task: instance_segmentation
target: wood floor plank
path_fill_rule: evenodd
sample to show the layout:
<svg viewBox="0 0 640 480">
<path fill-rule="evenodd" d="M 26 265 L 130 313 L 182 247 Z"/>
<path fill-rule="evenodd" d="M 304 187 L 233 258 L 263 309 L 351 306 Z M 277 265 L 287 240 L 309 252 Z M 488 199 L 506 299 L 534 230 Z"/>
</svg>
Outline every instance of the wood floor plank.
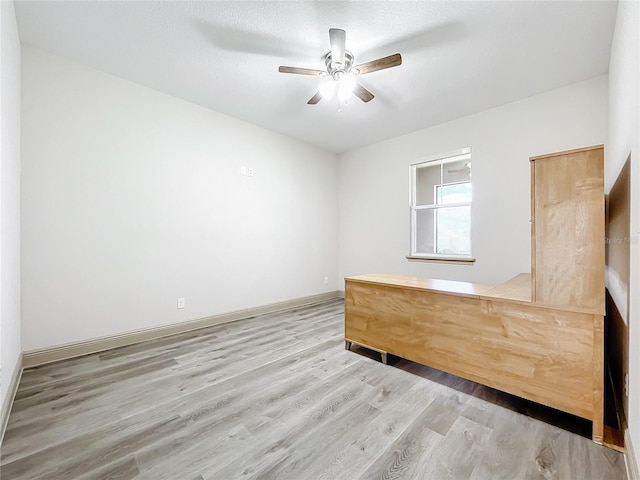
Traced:
<svg viewBox="0 0 640 480">
<path fill-rule="evenodd" d="M 108 427 L 110 423 L 104 419 L 111 419 L 111 423 L 117 423 L 122 419 L 136 417 L 141 422 L 145 422 L 147 418 L 144 414 L 149 409 L 152 415 L 158 407 L 162 407 L 165 413 L 173 412 L 189 415 L 198 410 L 202 404 L 217 408 L 221 405 L 235 405 L 236 413 L 238 412 L 237 399 L 241 398 L 247 400 L 251 398 L 241 390 L 233 387 L 225 388 L 227 382 L 232 382 L 233 376 L 217 385 L 200 384 L 200 388 L 190 390 L 176 396 L 167 396 L 165 392 L 155 404 L 155 408 L 148 409 L 150 405 L 154 406 L 153 395 L 157 397 L 159 391 L 152 388 L 143 389 L 144 394 L 142 397 L 138 388 L 131 392 L 125 392 L 125 397 L 113 402 L 113 395 L 106 395 L 107 410 L 103 401 L 94 405 L 94 410 L 85 406 L 72 416 L 57 419 L 57 423 L 48 430 L 46 435 L 39 435 L 36 429 L 39 420 L 36 416 L 26 428 L 22 429 L 13 425 L 8 435 L 18 432 L 21 436 L 22 441 L 10 443 L 8 448 L 3 449 L 3 462 L 16 456 L 16 452 L 12 451 L 11 446 L 27 445 L 31 449 L 42 449 L 71 434 L 76 436 Z M 315 355 L 327 347 L 323 342 L 301 352 L 295 352 L 289 357 L 271 362 L 256 368 L 240 373 L 240 377 L 245 377 L 245 382 L 250 383 L 252 379 L 269 379 L 272 384 L 277 384 L 278 380 L 291 384 L 295 378 L 282 367 L 305 357 L 307 362 L 312 362 Z M 56 422 L 55 415 L 45 415 L 42 422 Z"/>
<path fill-rule="evenodd" d="M 19 480 L 165 480 L 291 479 L 296 480 L 412 479 L 562 479 L 564 478 L 625 480 L 623 455 L 592 443 L 582 420 L 394 356 L 383 366 L 378 354 L 354 345 L 353 351 L 344 350 L 343 300 L 337 299 L 192 331 L 26 370 L 22 378 L 0 452 L 1 477 Z"/>
<path fill-rule="evenodd" d="M 420 382 L 410 389 L 405 391 L 404 396 L 383 410 L 377 420 L 353 433 L 356 438 L 352 441 L 341 442 L 338 446 L 340 451 L 328 460 L 324 456 L 319 458 L 317 463 L 322 464 L 322 468 L 316 467 L 318 471 L 316 478 L 320 480 L 331 480 L 337 478 L 357 478 L 397 440 L 399 436 L 413 424 L 420 424 L 418 418 L 436 394 L 437 386 Z"/>
<path fill-rule="evenodd" d="M 205 440 L 198 443 L 194 442 L 174 454 L 161 458 L 151 452 L 142 452 L 137 455 L 138 463 L 141 469 L 141 473 L 138 478 L 148 480 L 171 479 L 183 478 L 188 471 L 189 475 L 215 469 L 222 459 L 236 458 L 242 455 L 247 445 L 255 442 L 254 437 L 241 424 L 229 429 L 216 428 L 211 431 Z"/>
<path fill-rule="evenodd" d="M 480 402 L 473 402 L 475 405 L 469 405 L 462 414 L 464 417 L 492 429 L 489 441 L 483 451 L 483 458 L 481 462 L 477 462 L 470 477 L 473 480 L 479 480 L 489 478 L 499 480 L 511 480 L 515 478 L 527 478 L 524 471 L 526 463 L 521 456 L 529 449 L 537 426 L 542 423 L 522 415 L 515 415 L 507 410 L 492 408 L 490 404 L 476 405 Z M 533 459 L 529 458 L 529 463 Z"/>
<path fill-rule="evenodd" d="M 178 396 L 186 396 L 190 392 L 201 388 L 213 382 L 220 382 L 237 375 L 248 374 L 263 375 L 256 367 L 264 363 L 269 363 L 292 354 L 292 348 L 282 348 L 270 351 L 265 347 L 265 352 L 230 363 L 225 361 L 227 365 L 223 367 L 214 361 L 212 366 L 205 363 L 190 368 L 185 375 L 178 369 L 160 374 L 156 372 L 146 380 L 135 377 L 138 369 L 126 369 L 119 373 L 120 377 L 119 386 L 114 385 L 110 378 L 103 378 L 92 383 L 91 389 L 100 387 L 104 384 L 108 386 L 109 392 L 85 394 L 87 387 L 83 377 L 78 383 L 76 391 L 72 394 L 66 396 L 66 382 L 59 387 L 63 394 L 43 404 L 45 408 L 53 408 L 59 416 L 64 417 L 65 407 L 74 409 L 74 418 L 68 417 L 65 422 L 75 429 L 78 421 L 89 428 L 92 418 L 100 419 L 107 415 L 118 415 L 114 408 L 128 412 L 124 416 L 132 414 L 145 409 L 156 400 L 158 391 L 162 391 L 165 398 L 173 398 L 171 392 Z M 18 403 L 8 428 L 9 436 L 14 429 L 20 429 L 22 436 L 28 435 L 31 430 L 37 431 L 43 412 L 47 422 L 52 420 L 48 411 L 36 411 Z M 296 342 L 296 348 L 305 348 L 318 343 L 312 335 L 307 340 Z M 65 419 L 57 421 L 57 429 L 64 427 Z M 114 403 L 114 397 L 118 397 L 123 391 L 125 398 Z"/>
<path fill-rule="evenodd" d="M 353 382 L 364 381 L 373 388 L 363 402 L 359 402 L 350 409 L 350 413 L 357 411 L 367 414 L 375 413 L 375 419 L 368 420 L 362 415 L 339 422 L 337 428 L 333 423 L 319 428 L 313 435 L 309 435 L 295 444 L 293 449 L 288 452 L 288 456 L 277 464 L 263 471 L 254 474 L 254 478 L 280 478 L 280 479 L 319 478 L 325 469 L 326 458 L 338 457 L 345 451 L 345 446 L 356 443 L 362 434 L 362 424 L 377 424 L 381 421 L 377 417 L 386 410 L 398 405 L 400 399 L 404 399 L 408 396 L 408 392 L 413 393 L 413 388 L 419 379 L 411 375 L 404 375 L 392 376 L 386 375 L 387 366 L 379 365 L 377 377 L 370 377 L 359 375 L 353 375 L 354 371 L 344 372 L 349 374 Z M 357 428 L 352 428 L 350 422 L 355 419 L 358 423 Z M 322 457 L 317 456 L 316 451 L 323 451 Z M 402 414 L 407 417 L 405 409 Z"/>
<path fill-rule="evenodd" d="M 425 467 L 425 463 L 441 443 L 443 436 L 423 425 L 429 418 L 429 412 L 425 408 L 416 419 L 367 469 L 359 478 L 363 480 L 372 478 L 395 480 L 405 479 L 410 480 L 418 478 L 430 478 L 422 476 L 422 471 Z"/>
<path fill-rule="evenodd" d="M 424 466 L 420 474 L 420 478 L 449 478 L 459 480 L 465 480 L 470 478 L 476 464 L 483 461 L 483 453 L 491 433 L 491 429 L 459 415 L 456 420 L 438 446 L 437 450 L 431 457 L 429 462 L 424 462 Z"/>
<path fill-rule="evenodd" d="M 135 457 L 128 456 L 111 463 L 100 467 L 86 474 L 78 476 L 76 480 L 131 480 L 139 477 L 140 473 Z"/>
<path fill-rule="evenodd" d="M 329 424 L 332 431 L 342 431 L 346 426 L 356 428 L 359 422 L 367 422 L 379 413 L 363 400 L 375 389 L 363 382 L 350 382 L 335 390 L 325 390 L 325 394 L 308 403 L 304 404 L 299 415 L 288 417 L 283 421 L 271 421 L 258 429 L 254 426 L 251 431 L 257 442 L 241 457 L 218 470 L 206 473 L 205 478 L 253 478 L 272 468 L 282 468 L 284 463 L 293 462 L 292 457 L 298 444 L 302 443 L 314 445 L 305 453 L 314 453 L 319 451 L 316 447 L 317 442 L 323 440 L 322 435 L 315 436 L 316 432 Z"/>
</svg>

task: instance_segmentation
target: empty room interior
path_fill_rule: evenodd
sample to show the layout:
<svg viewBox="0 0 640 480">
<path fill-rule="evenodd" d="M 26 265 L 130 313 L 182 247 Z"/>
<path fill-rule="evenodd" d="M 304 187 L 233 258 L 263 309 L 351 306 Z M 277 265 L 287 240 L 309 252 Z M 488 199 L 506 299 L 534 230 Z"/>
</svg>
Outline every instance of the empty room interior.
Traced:
<svg viewBox="0 0 640 480">
<path fill-rule="evenodd" d="M 43 1 L 0 1 L 0 478 L 9 480 L 126 479 L 226 480 L 231 479 L 512 479 L 640 479 L 640 1 L 601 1 Z"/>
</svg>

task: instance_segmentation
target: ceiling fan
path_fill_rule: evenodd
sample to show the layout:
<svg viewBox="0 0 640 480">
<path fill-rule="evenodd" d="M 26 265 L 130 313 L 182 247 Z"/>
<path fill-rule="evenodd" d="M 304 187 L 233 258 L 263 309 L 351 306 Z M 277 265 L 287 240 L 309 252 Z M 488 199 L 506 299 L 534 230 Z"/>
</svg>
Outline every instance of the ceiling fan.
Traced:
<svg viewBox="0 0 640 480">
<path fill-rule="evenodd" d="M 317 104 L 322 98 L 331 98 L 337 91 L 338 99 L 342 104 L 346 102 L 353 93 L 364 102 L 368 102 L 374 98 L 373 94 L 357 82 L 355 77 L 380 70 L 401 65 L 402 61 L 401 55 L 398 53 L 354 66 L 354 55 L 345 48 L 346 33 L 343 29 L 330 28 L 329 33 L 331 51 L 325 55 L 326 70 L 321 70 L 284 66 L 279 66 L 279 72 L 284 73 L 304 75 L 328 77 L 326 81 L 322 83 L 319 90 L 307 103 L 313 105 Z"/>
</svg>

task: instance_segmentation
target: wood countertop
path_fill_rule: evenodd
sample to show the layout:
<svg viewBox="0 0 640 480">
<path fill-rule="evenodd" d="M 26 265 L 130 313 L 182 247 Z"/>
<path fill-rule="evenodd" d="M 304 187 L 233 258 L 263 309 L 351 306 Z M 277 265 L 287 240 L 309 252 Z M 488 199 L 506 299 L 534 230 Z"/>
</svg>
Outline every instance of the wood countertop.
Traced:
<svg viewBox="0 0 640 480">
<path fill-rule="evenodd" d="M 528 273 L 522 273 L 502 284 L 495 286 L 486 292 L 480 295 L 483 298 L 497 298 L 507 300 L 513 300 L 525 302 L 531 302 L 531 275 Z"/>
<path fill-rule="evenodd" d="M 368 283 L 389 285 L 418 290 L 423 290 L 438 293 L 449 294 L 459 296 L 478 297 L 494 288 L 496 286 L 457 281 L 436 279 L 386 274 L 367 274 L 357 276 L 347 277 L 345 280 L 363 283 Z"/>
<path fill-rule="evenodd" d="M 344 281 L 373 284 L 377 284 L 450 295 L 492 300 L 499 300 L 510 303 L 529 304 L 537 307 L 581 313 L 602 314 L 599 310 L 584 308 L 578 306 L 572 307 L 544 304 L 531 301 L 531 275 L 527 273 L 521 273 L 504 283 L 497 285 L 491 285 L 467 282 L 387 274 L 369 274 L 347 277 Z"/>
</svg>

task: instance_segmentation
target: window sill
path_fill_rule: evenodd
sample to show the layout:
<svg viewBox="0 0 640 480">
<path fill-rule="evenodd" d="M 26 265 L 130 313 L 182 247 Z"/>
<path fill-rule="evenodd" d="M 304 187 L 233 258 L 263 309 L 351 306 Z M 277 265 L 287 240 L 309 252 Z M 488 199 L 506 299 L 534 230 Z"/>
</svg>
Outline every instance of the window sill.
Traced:
<svg viewBox="0 0 640 480">
<path fill-rule="evenodd" d="M 458 256 L 436 255 L 407 255 L 406 258 L 410 261 L 422 261 L 444 263 L 473 264 L 476 261 L 474 257 Z"/>
</svg>

